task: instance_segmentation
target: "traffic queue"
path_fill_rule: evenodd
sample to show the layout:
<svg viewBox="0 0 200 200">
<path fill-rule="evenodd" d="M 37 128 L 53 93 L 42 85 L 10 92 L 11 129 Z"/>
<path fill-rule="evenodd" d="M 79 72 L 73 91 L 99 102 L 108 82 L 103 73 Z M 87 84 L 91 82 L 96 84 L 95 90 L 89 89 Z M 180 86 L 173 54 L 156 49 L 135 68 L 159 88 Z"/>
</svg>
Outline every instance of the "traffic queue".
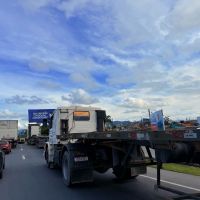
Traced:
<svg viewBox="0 0 200 200">
<path fill-rule="evenodd" d="M 11 153 L 12 149 L 12 148 L 16 148 L 17 142 L 13 139 L 8 139 L 4 138 L 6 139 L 1 139 L 0 142 L 0 179 L 2 179 L 3 175 L 3 171 L 5 168 L 5 154 L 7 154 Z"/>
</svg>

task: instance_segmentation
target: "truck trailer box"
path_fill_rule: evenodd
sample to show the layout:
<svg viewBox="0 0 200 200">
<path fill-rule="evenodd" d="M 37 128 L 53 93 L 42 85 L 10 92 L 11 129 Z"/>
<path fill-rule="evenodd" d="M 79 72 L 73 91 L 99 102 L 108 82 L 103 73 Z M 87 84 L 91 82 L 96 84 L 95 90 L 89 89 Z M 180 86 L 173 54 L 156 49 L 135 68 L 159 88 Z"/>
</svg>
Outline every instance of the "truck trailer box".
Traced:
<svg viewBox="0 0 200 200">
<path fill-rule="evenodd" d="M 41 131 L 40 128 L 40 124 L 29 124 L 28 127 L 28 137 L 30 138 L 32 136 L 39 136 Z"/>
<path fill-rule="evenodd" d="M 0 120 L 0 139 L 5 138 L 12 138 L 17 139 L 18 127 L 18 120 Z"/>
</svg>

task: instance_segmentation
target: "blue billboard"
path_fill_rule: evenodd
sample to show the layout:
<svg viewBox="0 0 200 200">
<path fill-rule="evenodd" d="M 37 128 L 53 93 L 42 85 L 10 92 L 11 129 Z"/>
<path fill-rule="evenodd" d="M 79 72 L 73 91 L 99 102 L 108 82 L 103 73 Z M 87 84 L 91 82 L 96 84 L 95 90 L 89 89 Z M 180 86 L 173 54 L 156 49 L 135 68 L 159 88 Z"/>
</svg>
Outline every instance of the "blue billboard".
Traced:
<svg viewBox="0 0 200 200">
<path fill-rule="evenodd" d="M 27 111 L 29 112 L 28 113 L 29 123 L 42 123 L 43 121 L 43 119 L 49 119 L 51 115 L 54 111 L 54 109 L 31 109 Z"/>
</svg>

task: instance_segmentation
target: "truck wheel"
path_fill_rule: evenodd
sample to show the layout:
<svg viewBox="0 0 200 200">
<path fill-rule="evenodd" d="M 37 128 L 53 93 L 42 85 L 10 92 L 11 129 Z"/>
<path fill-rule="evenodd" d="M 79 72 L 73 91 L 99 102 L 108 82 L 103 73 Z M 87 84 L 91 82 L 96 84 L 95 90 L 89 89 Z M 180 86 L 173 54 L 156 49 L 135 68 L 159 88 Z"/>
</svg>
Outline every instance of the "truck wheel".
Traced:
<svg viewBox="0 0 200 200">
<path fill-rule="evenodd" d="M 3 177 L 3 171 L 4 170 L 0 171 L 0 179 L 4 178 Z"/>
<path fill-rule="evenodd" d="M 62 172 L 64 184 L 69 187 L 72 185 L 71 182 L 71 172 L 70 168 L 69 155 L 67 151 L 65 151 L 62 159 Z"/>
</svg>

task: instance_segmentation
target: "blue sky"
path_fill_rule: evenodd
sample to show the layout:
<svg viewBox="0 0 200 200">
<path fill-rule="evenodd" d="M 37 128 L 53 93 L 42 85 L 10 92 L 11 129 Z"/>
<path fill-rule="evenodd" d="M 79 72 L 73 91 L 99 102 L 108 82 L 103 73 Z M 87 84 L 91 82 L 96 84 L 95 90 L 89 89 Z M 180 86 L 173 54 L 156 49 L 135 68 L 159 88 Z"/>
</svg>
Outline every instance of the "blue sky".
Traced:
<svg viewBox="0 0 200 200">
<path fill-rule="evenodd" d="M 200 0 L 144 0 L 138 1 L 124 0 L 26 0 L 6 1 L 0 0 L 1 5 L 0 14 L 0 119 L 19 119 L 22 127 L 27 124 L 27 110 L 33 108 L 54 108 L 58 106 L 77 105 L 89 105 L 101 107 L 116 120 L 134 120 L 146 117 L 148 108 L 154 110 L 162 108 L 165 114 L 174 119 L 184 119 L 188 117 L 194 118 L 200 114 L 200 107 L 199 103 L 200 95 L 200 19 L 199 15 L 200 5 Z"/>
</svg>

